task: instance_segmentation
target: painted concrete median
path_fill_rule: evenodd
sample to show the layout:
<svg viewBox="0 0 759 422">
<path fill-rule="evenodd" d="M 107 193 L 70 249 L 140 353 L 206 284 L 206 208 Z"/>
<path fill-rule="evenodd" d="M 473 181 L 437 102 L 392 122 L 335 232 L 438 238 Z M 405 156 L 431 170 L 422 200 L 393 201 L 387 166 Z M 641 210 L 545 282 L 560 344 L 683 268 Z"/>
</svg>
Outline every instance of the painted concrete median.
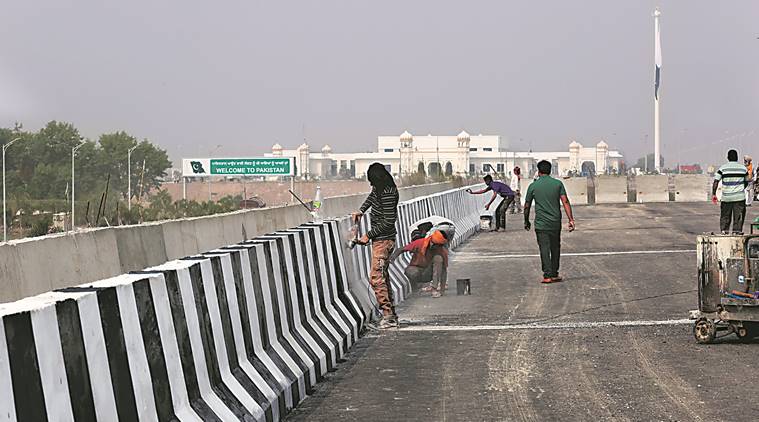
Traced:
<svg viewBox="0 0 759 422">
<path fill-rule="evenodd" d="M 280 420 L 310 393 L 327 372 L 335 368 L 377 310 L 368 282 L 369 256 L 367 247 L 347 248 L 348 218 L 342 218 L 318 224 L 303 224 L 127 274 L 0 305 L 0 414 L 3 420 Z M 407 223 L 435 214 L 450 218 L 457 224 L 456 245 L 476 231 L 481 201 L 457 189 L 399 204 L 399 244 L 408 241 Z M 411 289 L 397 262 L 390 276 L 399 302 Z M 122 241 L 138 245 L 154 231 L 147 230 Z"/>
</svg>

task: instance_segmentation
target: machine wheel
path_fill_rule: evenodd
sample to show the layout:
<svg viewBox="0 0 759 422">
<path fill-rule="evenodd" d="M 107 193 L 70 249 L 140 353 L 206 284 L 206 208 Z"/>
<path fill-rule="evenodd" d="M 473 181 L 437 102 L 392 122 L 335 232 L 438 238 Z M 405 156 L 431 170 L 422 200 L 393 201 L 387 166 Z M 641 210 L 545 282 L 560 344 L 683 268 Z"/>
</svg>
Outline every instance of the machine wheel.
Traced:
<svg viewBox="0 0 759 422">
<path fill-rule="evenodd" d="M 749 335 L 749 330 L 744 326 L 734 326 L 733 329 L 737 337 L 743 341 L 745 341 L 753 337 Z"/>
<path fill-rule="evenodd" d="M 736 327 L 735 333 L 741 341 L 749 341 L 759 336 L 759 323 L 753 322 L 742 322 L 743 327 Z"/>
<path fill-rule="evenodd" d="M 717 330 L 715 324 L 711 321 L 705 318 L 700 318 L 702 319 L 697 320 L 693 328 L 693 333 L 698 343 L 702 344 L 706 344 L 711 343 L 715 339 Z"/>
</svg>

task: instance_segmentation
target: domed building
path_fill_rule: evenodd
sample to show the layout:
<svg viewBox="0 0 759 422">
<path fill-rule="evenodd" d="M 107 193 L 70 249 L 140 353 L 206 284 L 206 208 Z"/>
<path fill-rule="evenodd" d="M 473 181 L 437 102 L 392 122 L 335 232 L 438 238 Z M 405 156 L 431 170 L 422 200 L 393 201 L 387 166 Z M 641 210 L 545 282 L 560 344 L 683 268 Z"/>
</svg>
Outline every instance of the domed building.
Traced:
<svg viewBox="0 0 759 422">
<path fill-rule="evenodd" d="M 535 173 L 537 161 L 546 160 L 552 163 L 554 174 L 558 176 L 618 173 L 623 162 L 623 155 L 610 147 L 603 139 L 591 147 L 585 147 L 576 140 L 572 140 L 565 151 L 521 151 L 510 148 L 508 140 L 498 135 L 472 135 L 463 129 L 458 135 L 413 135 L 407 130 L 398 135 L 378 137 L 376 150 L 372 152 L 334 152 L 330 145 L 325 145 L 317 152 L 312 152 L 307 143 L 294 150 L 285 150 L 278 144 L 273 145 L 271 156 L 293 157 L 296 162 L 296 175 L 302 178 L 363 178 L 369 165 L 375 162 L 383 163 L 392 174 L 407 176 L 423 171 L 427 176 L 439 173 L 449 175 L 476 176 L 495 174 L 509 176 L 515 166 L 519 166 L 526 178 Z"/>
</svg>

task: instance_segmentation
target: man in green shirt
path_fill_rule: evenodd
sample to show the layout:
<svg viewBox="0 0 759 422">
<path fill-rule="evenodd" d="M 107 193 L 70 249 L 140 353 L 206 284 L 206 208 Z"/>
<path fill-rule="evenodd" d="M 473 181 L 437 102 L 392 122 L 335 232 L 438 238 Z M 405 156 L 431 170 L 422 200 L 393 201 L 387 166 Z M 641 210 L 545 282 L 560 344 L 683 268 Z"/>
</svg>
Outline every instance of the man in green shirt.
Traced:
<svg viewBox="0 0 759 422">
<path fill-rule="evenodd" d="M 552 166 L 550 162 L 543 160 L 537 164 L 539 178 L 529 186 L 525 197 L 524 214 L 525 230 L 530 230 L 531 226 L 530 219 L 530 209 L 534 199 L 535 205 L 535 230 L 540 253 L 543 275 L 542 283 L 551 283 L 563 281 L 558 272 L 560 263 L 560 240 L 562 217 L 560 204 L 562 204 L 568 218 L 568 231 L 573 231 L 575 227 L 572 211 L 563 183 L 559 180 L 555 179 L 550 176 Z"/>
</svg>

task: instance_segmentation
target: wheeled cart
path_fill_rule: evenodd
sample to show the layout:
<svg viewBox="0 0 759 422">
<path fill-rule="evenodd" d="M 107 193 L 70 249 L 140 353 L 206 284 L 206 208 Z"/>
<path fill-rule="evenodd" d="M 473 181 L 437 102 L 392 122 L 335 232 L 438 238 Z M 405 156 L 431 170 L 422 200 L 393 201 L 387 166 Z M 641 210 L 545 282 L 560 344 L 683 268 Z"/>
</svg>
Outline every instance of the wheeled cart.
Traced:
<svg viewBox="0 0 759 422">
<path fill-rule="evenodd" d="M 740 339 L 749 339 L 759 336 L 759 235 L 730 235 L 704 234 L 697 237 L 698 293 L 698 301 L 699 309 L 690 312 L 690 318 L 696 320 L 692 331 L 698 343 L 710 343 L 716 338 L 735 333 Z"/>
</svg>

